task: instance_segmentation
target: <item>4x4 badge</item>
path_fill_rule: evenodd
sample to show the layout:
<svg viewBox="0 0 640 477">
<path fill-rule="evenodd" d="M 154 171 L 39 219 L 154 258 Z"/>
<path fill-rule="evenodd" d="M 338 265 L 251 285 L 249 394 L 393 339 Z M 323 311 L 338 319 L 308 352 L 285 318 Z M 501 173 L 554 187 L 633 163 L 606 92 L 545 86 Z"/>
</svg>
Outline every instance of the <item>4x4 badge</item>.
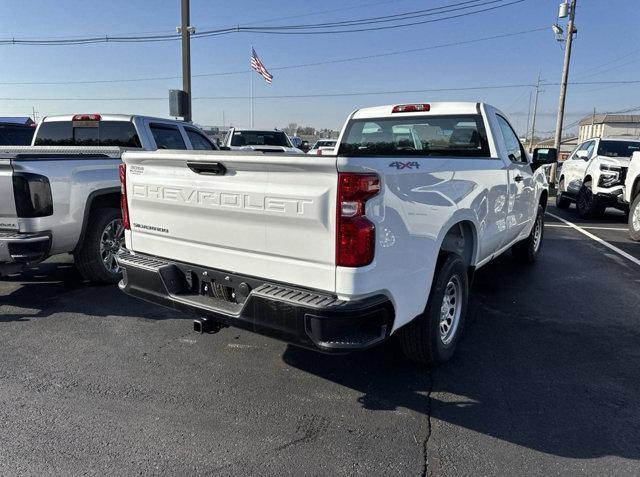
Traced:
<svg viewBox="0 0 640 477">
<path fill-rule="evenodd" d="M 419 163 L 416 161 L 402 162 L 396 161 L 389 164 L 389 167 L 399 169 L 397 170 L 406 169 L 411 169 L 416 168 L 414 169 L 419 169 Z"/>
</svg>

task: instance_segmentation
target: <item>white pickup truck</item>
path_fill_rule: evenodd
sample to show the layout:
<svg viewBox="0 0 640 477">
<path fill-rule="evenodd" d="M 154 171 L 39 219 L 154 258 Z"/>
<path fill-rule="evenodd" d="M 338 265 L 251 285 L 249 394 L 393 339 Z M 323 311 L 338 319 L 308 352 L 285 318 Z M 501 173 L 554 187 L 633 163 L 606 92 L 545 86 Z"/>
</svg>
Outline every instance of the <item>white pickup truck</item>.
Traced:
<svg viewBox="0 0 640 477">
<path fill-rule="evenodd" d="M 624 200 L 624 186 L 630 159 L 633 153 L 640 150 L 640 140 L 632 138 L 620 137 L 610 138 L 591 138 L 578 145 L 569 157 L 563 164 L 560 174 L 556 203 L 557 207 L 564 209 L 569 208 L 572 201 L 576 201 L 576 208 L 580 216 L 586 218 L 597 217 L 603 215 L 607 207 L 614 207 L 624 211 L 628 211 L 628 205 Z"/>
<path fill-rule="evenodd" d="M 223 326 L 236 326 L 324 352 L 342 353 L 376 345 L 396 332 L 408 357 L 422 363 L 441 363 L 451 357 L 462 330 L 472 272 L 510 248 L 524 262 L 532 262 L 540 251 L 548 193 L 545 175 L 539 166 L 555 161 L 555 150 L 536 150 L 531 162 L 504 114 L 489 105 L 478 103 L 434 103 L 374 107 L 356 111 L 350 115 L 339 137 L 337 155 L 321 156 L 235 152 L 126 152 L 122 158 L 126 249 L 117 256 L 124 275 L 119 287 L 128 294 L 198 316 L 194 324 L 197 331 L 217 331 Z"/>
<path fill-rule="evenodd" d="M 40 123 L 33 138 L 33 146 L 0 147 L 0 276 L 18 272 L 26 266 L 33 265 L 54 254 L 73 253 L 77 268 L 85 278 L 95 283 L 116 283 L 121 277 L 114 257 L 123 239 L 120 211 L 120 185 L 118 167 L 123 149 L 216 149 L 213 143 L 194 126 L 178 121 L 141 116 L 82 114 L 76 115 L 45 117 Z"/>
</svg>

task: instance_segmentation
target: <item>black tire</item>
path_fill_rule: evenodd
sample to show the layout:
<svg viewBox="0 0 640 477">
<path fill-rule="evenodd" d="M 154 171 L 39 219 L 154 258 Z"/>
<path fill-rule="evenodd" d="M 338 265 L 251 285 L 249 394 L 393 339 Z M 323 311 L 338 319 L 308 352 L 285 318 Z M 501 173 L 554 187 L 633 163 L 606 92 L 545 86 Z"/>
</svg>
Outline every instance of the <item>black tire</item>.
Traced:
<svg viewBox="0 0 640 477">
<path fill-rule="evenodd" d="M 568 209 L 570 206 L 572 201 L 566 197 L 566 193 L 562 192 L 564 188 L 564 177 L 560 181 L 558 189 L 556 196 L 556 207 L 560 209 Z"/>
<path fill-rule="evenodd" d="M 543 206 L 539 205 L 534 225 L 529 236 L 525 239 L 512 246 L 512 253 L 516 259 L 524 263 L 534 263 L 537 259 L 542 246 L 544 235 L 544 216 L 545 212 Z"/>
<path fill-rule="evenodd" d="M 638 194 L 633 201 L 630 207 L 628 218 L 628 226 L 629 232 L 631 239 L 636 241 L 640 241 L 640 194 Z"/>
<path fill-rule="evenodd" d="M 85 279 L 96 284 L 115 284 L 120 280 L 122 275 L 118 268 L 117 271 L 109 270 L 103 261 L 101 246 L 103 239 L 103 234 L 107 232 L 107 227 L 114 223 L 121 220 L 121 210 L 113 208 L 101 208 L 93 211 L 90 215 L 85 236 L 81 245 L 74 254 L 76 268 Z M 112 249 L 113 252 L 118 244 L 114 243 Z"/>
<path fill-rule="evenodd" d="M 604 214 L 606 207 L 598 197 L 592 193 L 591 183 L 585 183 L 580 189 L 576 201 L 576 205 L 578 213 L 582 218 L 594 218 L 602 216 Z"/>
<path fill-rule="evenodd" d="M 463 329 L 467 307 L 469 288 L 467 269 L 461 257 L 456 254 L 449 254 L 443 258 L 437 270 L 433 281 L 425 311 L 411 322 L 399 330 L 399 342 L 406 357 L 415 362 L 426 365 L 434 365 L 443 363 L 450 359 L 453 355 Z M 449 326 L 450 333 L 442 333 L 441 328 L 441 315 L 446 293 L 449 298 L 452 284 L 456 290 L 454 303 L 449 303 L 454 309 Z M 458 303 L 458 307 L 453 306 Z M 444 319 L 442 323 L 446 324 Z"/>
</svg>

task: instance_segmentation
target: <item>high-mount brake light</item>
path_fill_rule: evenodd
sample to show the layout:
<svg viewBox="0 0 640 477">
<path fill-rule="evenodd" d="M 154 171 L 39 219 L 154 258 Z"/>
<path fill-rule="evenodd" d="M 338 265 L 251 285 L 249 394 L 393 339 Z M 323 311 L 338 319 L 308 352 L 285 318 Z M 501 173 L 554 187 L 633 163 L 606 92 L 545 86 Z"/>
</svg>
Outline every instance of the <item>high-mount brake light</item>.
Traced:
<svg viewBox="0 0 640 477">
<path fill-rule="evenodd" d="M 126 164 L 122 163 L 119 166 L 119 175 L 121 186 L 121 191 L 120 202 L 123 226 L 125 230 L 130 230 L 130 224 L 128 206 L 127 200 L 126 179 Z"/>
<path fill-rule="evenodd" d="M 101 115 L 99 114 L 78 114 L 73 116 L 72 120 L 75 121 L 100 121 L 101 119 Z"/>
<path fill-rule="evenodd" d="M 430 104 L 407 104 L 403 105 L 397 105 L 393 107 L 392 113 L 416 112 L 423 112 L 430 111 Z"/>
<path fill-rule="evenodd" d="M 336 266 L 359 267 L 367 265 L 373 261 L 375 250 L 375 225 L 365 217 L 365 202 L 380 192 L 380 177 L 376 174 L 346 173 L 338 173 L 338 180 L 336 238 Z"/>
</svg>

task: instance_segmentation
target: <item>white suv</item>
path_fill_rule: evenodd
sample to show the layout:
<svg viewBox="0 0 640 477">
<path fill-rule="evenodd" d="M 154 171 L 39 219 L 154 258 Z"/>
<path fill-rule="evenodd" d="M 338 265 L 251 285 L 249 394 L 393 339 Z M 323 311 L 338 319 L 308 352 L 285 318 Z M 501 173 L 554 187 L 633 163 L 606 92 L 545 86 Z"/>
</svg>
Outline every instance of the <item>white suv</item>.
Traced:
<svg viewBox="0 0 640 477">
<path fill-rule="evenodd" d="M 640 151 L 640 139 L 619 138 L 595 138 L 589 139 L 578 145 L 569 158 L 564 162 L 560 175 L 556 204 L 559 208 L 566 209 L 575 200 L 578 213 L 583 217 L 594 217 L 602 215 L 607 207 L 614 207 L 624 211 L 628 210 L 628 206 L 624 201 L 624 184 L 631 155 L 636 151 Z"/>
</svg>

